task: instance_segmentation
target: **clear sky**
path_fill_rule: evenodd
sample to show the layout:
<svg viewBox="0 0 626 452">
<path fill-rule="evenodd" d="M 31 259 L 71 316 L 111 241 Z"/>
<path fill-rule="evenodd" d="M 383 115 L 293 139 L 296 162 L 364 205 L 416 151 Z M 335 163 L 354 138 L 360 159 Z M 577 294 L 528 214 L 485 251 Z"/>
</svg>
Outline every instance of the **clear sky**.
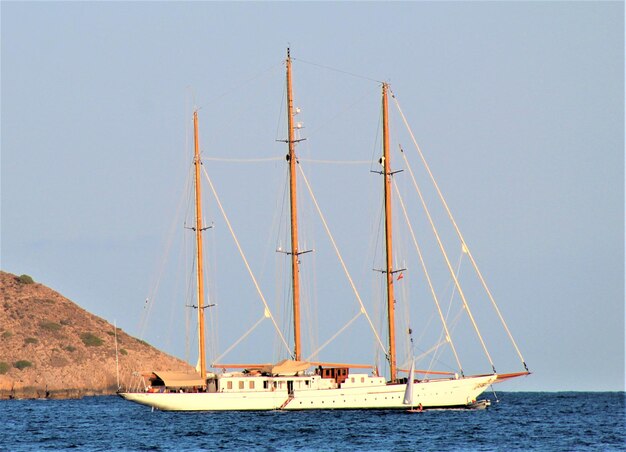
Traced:
<svg viewBox="0 0 626 452">
<path fill-rule="evenodd" d="M 284 61 L 286 46 L 292 47 L 296 100 L 304 125 L 299 155 L 362 297 L 376 320 L 380 317 L 377 236 L 380 207 L 380 177 L 370 173 L 380 153 L 380 85 L 369 79 L 389 81 L 533 374 L 501 387 L 510 390 L 624 390 L 624 2 L 203 3 L 1 2 L 1 115 L 1 269 L 18 274 L 26 273 L 93 312 L 170 353 L 194 361 L 193 333 L 185 334 L 185 259 L 176 249 L 185 233 L 177 212 L 190 164 L 190 124 L 194 105 L 200 108 L 201 144 L 205 158 L 280 159 L 251 163 L 204 160 L 261 286 L 282 325 L 287 317 L 284 255 L 273 253 L 285 232 L 280 216 L 285 172 L 284 119 Z M 207 199 L 206 219 L 216 226 L 207 233 L 212 307 L 212 358 L 224 350 L 263 315 L 263 310 L 213 200 Z M 359 309 L 302 184 L 303 245 L 316 251 L 302 257 L 308 326 L 304 337 L 319 345 L 350 320 Z M 322 358 L 372 363 L 375 342 L 362 316 L 323 353 Z M 281 357 L 268 320 L 224 360 L 264 361 Z M 407 237 L 396 242 L 398 267 L 406 263 L 406 276 L 395 286 L 424 283 Z M 522 370 L 504 336 L 492 336 L 490 348 L 499 371 Z M 392 142 L 402 144 L 417 168 L 416 154 L 392 104 Z M 418 343 L 430 312 L 412 307 L 410 325 Z M 404 197 L 415 196 L 407 170 L 395 176 Z M 498 322 L 477 306 L 482 330 L 498 329 Z M 449 274 L 437 282 L 443 298 L 450 297 Z M 373 164 L 321 164 L 309 160 L 367 161 Z M 411 289 L 407 298 L 421 300 L 419 289 Z M 400 154 L 393 156 L 394 167 L 403 168 Z M 174 237 L 167 260 L 163 258 L 170 237 Z"/>
</svg>

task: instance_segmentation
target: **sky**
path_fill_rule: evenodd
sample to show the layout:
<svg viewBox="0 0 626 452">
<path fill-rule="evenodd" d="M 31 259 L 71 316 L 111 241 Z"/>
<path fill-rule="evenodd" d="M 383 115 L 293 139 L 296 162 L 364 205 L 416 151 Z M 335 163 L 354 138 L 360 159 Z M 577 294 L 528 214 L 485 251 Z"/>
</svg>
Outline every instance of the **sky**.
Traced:
<svg viewBox="0 0 626 452">
<path fill-rule="evenodd" d="M 290 344 L 287 256 L 274 250 L 288 248 L 285 225 L 285 153 L 284 62 L 288 45 L 294 58 L 294 93 L 303 126 L 297 154 L 360 296 L 384 342 L 380 277 L 380 238 L 381 178 L 375 174 L 380 153 L 380 81 L 388 82 L 533 375 L 503 384 L 499 389 L 521 391 L 624 390 L 625 324 L 624 267 L 624 7 L 622 2 L 235 2 L 1 2 L 1 270 L 32 276 L 85 308 L 167 352 L 195 363 L 192 299 L 190 233 L 184 229 L 192 148 L 191 115 L 198 108 L 203 161 L 270 308 Z M 302 256 L 305 355 L 357 317 L 321 354 L 319 359 L 385 364 L 376 340 L 337 259 L 305 184 L 299 179 L 301 248 L 315 250 Z M 259 325 L 223 361 L 265 362 L 286 356 L 244 266 L 206 181 L 204 219 L 215 227 L 205 232 L 208 274 L 210 361 L 259 321 Z M 394 200 L 395 268 L 407 268 L 395 283 L 398 300 L 400 360 L 426 352 L 442 333 L 398 198 Z M 477 304 L 470 304 L 500 373 L 524 369 L 472 274 L 472 268 L 449 226 L 441 226 L 453 264 Z M 404 171 L 393 175 L 425 254 L 436 251 L 408 170 L 398 149 L 401 145 L 426 195 L 433 195 L 394 99 L 390 100 L 393 166 Z M 453 335 L 467 372 L 491 371 L 475 335 L 442 261 L 430 256 L 434 283 L 454 327 Z M 423 359 L 419 365 L 455 367 L 449 350 Z M 444 225 L 445 213 L 433 206 L 433 213 Z"/>
</svg>

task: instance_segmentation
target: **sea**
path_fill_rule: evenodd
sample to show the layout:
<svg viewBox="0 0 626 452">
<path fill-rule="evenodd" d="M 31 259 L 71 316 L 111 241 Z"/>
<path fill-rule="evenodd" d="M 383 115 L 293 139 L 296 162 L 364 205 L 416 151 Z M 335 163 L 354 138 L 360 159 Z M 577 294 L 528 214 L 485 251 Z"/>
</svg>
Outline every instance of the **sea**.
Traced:
<svg viewBox="0 0 626 452">
<path fill-rule="evenodd" d="M 0 451 L 63 450 L 108 451 L 190 451 L 218 449 L 222 450 L 419 451 L 489 451 L 522 450 L 563 451 L 626 451 L 626 392 L 507 393 L 490 394 L 492 404 L 487 410 L 429 410 L 418 412 L 372 410 L 368 411 L 228 412 L 161 412 L 125 401 L 115 396 L 88 397 L 78 400 L 0 400 Z"/>
</svg>

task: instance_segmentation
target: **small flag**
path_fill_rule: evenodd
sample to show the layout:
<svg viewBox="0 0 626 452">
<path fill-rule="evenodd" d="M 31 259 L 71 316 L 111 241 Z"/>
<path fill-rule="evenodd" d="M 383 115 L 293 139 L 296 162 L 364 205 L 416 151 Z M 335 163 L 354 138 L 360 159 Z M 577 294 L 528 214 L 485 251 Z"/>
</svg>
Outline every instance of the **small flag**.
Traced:
<svg viewBox="0 0 626 452">
<path fill-rule="evenodd" d="M 397 280 L 399 280 L 403 279 L 403 276 L 404 278 L 402 271 L 397 278 Z"/>
</svg>

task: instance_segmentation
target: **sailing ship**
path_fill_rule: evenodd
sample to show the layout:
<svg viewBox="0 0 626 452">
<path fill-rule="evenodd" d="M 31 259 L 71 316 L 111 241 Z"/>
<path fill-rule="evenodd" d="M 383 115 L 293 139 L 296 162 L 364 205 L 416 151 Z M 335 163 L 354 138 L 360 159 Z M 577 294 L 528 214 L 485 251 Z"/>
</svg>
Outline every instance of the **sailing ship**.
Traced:
<svg viewBox="0 0 626 452">
<path fill-rule="evenodd" d="M 450 408 L 468 408 L 485 407 L 487 403 L 476 400 L 490 385 L 504 380 L 530 374 L 522 357 L 525 371 L 505 374 L 497 373 L 494 366 L 492 373 L 468 376 L 457 373 L 420 371 L 429 377 L 422 380 L 414 379 L 414 361 L 407 378 L 399 378 L 396 352 L 394 276 L 392 238 L 392 172 L 389 145 L 388 107 L 389 85 L 382 82 L 382 138 L 383 155 L 380 160 L 384 182 L 385 267 L 382 271 L 386 281 L 386 309 L 388 340 L 386 354 L 389 367 L 389 379 L 379 375 L 377 369 L 370 372 L 363 371 L 374 366 L 303 361 L 300 328 L 300 282 L 299 255 L 305 252 L 299 249 L 296 189 L 297 175 L 296 137 L 295 132 L 292 81 L 292 59 L 288 48 L 286 57 L 287 111 L 288 144 L 290 227 L 291 292 L 293 304 L 293 353 L 291 357 L 275 364 L 230 366 L 230 372 L 207 372 L 205 345 L 204 310 L 209 306 L 204 301 L 202 232 L 206 229 L 202 221 L 198 112 L 194 112 L 195 218 L 197 299 L 199 354 L 197 374 L 153 370 L 144 374 L 146 380 L 139 391 L 122 391 L 118 393 L 124 399 L 161 410 L 178 411 L 365 409 Z M 220 368 L 224 365 L 212 365 Z"/>
</svg>

